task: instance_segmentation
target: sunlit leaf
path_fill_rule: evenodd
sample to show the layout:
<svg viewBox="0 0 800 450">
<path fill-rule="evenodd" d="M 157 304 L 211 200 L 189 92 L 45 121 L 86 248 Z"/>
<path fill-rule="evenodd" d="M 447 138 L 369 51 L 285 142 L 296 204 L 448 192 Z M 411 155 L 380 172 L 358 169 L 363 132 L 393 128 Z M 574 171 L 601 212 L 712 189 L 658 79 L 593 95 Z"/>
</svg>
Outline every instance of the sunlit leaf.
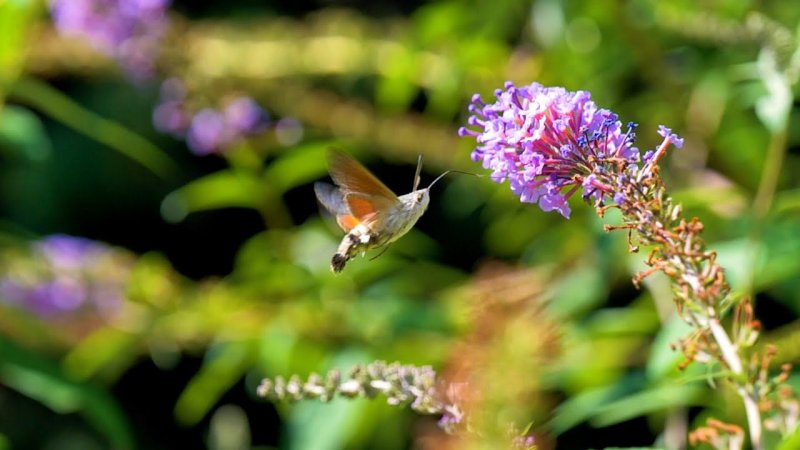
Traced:
<svg viewBox="0 0 800 450">
<path fill-rule="evenodd" d="M 593 389 L 571 395 L 568 399 L 560 404 L 556 410 L 550 424 L 555 433 L 560 434 L 574 427 L 595 415 L 607 404 L 613 401 L 633 392 L 642 386 L 641 379 L 630 377 L 616 384 Z"/>
<path fill-rule="evenodd" d="M 20 154 L 32 161 L 41 161 L 49 157 L 52 151 L 52 145 L 40 120 L 28 110 L 23 108 L 7 105 L 4 109 L 0 109 L 0 150 L 7 148 Z"/>
<path fill-rule="evenodd" d="M 334 450 L 347 447 L 347 443 L 357 429 L 361 416 L 368 406 L 368 402 L 364 400 L 351 400 L 338 398 L 328 403 L 324 403 L 316 401 L 306 401 L 295 405 L 292 409 L 286 425 L 288 436 L 285 444 L 287 448 L 301 450 L 309 449 Z M 344 370 L 357 364 L 369 361 L 369 356 L 361 352 L 347 350 L 338 354 L 332 362 L 334 366 Z"/>
<path fill-rule="evenodd" d="M 642 391 L 606 404 L 598 410 L 591 420 L 592 424 L 599 427 L 609 426 L 641 416 L 678 407 L 693 406 L 703 404 L 703 394 L 707 391 L 696 385 L 665 385 Z"/>
<path fill-rule="evenodd" d="M 675 374 L 678 370 L 678 364 L 684 359 L 684 355 L 679 351 L 672 348 L 672 345 L 676 343 L 679 339 L 688 336 L 692 330 L 687 323 L 675 314 L 672 314 L 659 330 L 653 342 L 646 368 L 648 377 L 652 380 L 658 380 L 670 374 Z"/>
<path fill-rule="evenodd" d="M 658 318 L 654 311 L 646 307 L 635 307 L 631 306 L 626 308 L 610 308 L 602 309 L 594 313 L 582 327 L 593 336 L 608 335 L 647 335 L 657 329 L 659 323 Z"/>
<path fill-rule="evenodd" d="M 792 433 L 785 437 L 780 442 L 775 448 L 777 450 L 792 450 L 800 448 L 800 428 Z"/>
<path fill-rule="evenodd" d="M 760 243 L 756 243 L 756 248 L 751 247 L 747 239 L 742 238 L 725 242 L 721 242 L 715 243 L 715 248 L 718 254 L 718 263 L 725 268 L 726 279 L 734 289 L 741 289 L 745 287 L 753 270 L 757 270 L 764 262 L 760 257 L 764 254 L 763 247 Z M 752 260 L 757 256 L 760 258 L 756 261 Z"/>
<path fill-rule="evenodd" d="M 142 337 L 111 327 L 106 327 L 99 329 L 72 348 L 64 360 L 65 370 L 79 379 L 88 379 L 102 372 L 105 377 L 113 379 L 132 364 L 136 357 L 135 347 Z"/>
<path fill-rule="evenodd" d="M 325 176 L 327 172 L 325 154 L 328 149 L 338 146 L 338 141 L 323 141 L 299 145 L 283 153 L 265 169 L 264 176 L 278 193 L 282 193 Z"/>
<path fill-rule="evenodd" d="M 336 399 L 328 403 L 311 402 L 303 402 L 294 407 L 287 426 L 288 430 L 288 438 L 285 444 L 288 449 L 304 450 L 306 449 L 333 450 L 344 448 L 348 437 L 356 428 L 358 421 L 368 406 L 364 400 L 356 400 Z M 311 428 L 315 432 L 308 432 Z"/>
<path fill-rule="evenodd" d="M 244 207 L 257 209 L 262 203 L 263 184 L 255 176 L 249 173 L 227 170 L 217 172 L 194 180 L 168 195 L 163 201 L 161 207 L 162 217 L 171 222 L 178 222 L 182 220 L 189 214 L 195 212 L 220 208 L 235 207 Z"/>
<path fill-rule="evenodd" d="M 230 279 L 246 291 L 263 297 L 268 301 L 278 302 L 284 300 L 295 299 L 305 294 L 314 288 L 315 281 L 305 266 L 296 261 L 299 255 L 293 253 L 293 248 L 300 244 L 302 237 L 285 230 L 271 230 L 254 236 L 241 247 L 236 257 L 235 269 Z M 321 253 L 317 256 L 318 264 L 323 264 L 327 272 L 327 262 L 329 258 Z"/>
<path fill-rule="evenodd" d="M 253 342 L 233 342 L 235 343 L 219 344 L 211 348 L 199 372 L 193 376 L 179 397 L 175 407 L 175 417 L 181 424 L 192 425 L 203 419 L 222 395 L 241 379 L 245 372 L 253 362 Z"/>
<path fill-rule="evenodd" d="M 408 109 L 418 90 L 418 86 L 414 83 L 415 75 L 419 69 L 419 55 L 411 49 L 406 47 L 403 43 L 396 43 L 385 48 L 381 63 L 379 67 L 383 76 L 378 80 L 376 96 L 376 102 L 378 106 L 390 112 L 402 112 Z"/>
<path fill-rule="evenodd" d="M 757 287 L 771 286 L 779 282 L 797 280 L 797 275 L 800 270 L 800 235 L 796 232 L 800 226 L 800 217 L 794 216 L 772 221 L 767 224 L 762 238 L 764 247 L 763 251 L 767 253 L 762 256 L 763 264 L 759 266 L 754 280 Z"/>
<path fill-rule="evenodd" d="M 571 317 L 585 312 L 601 303 L 608 293 L 607 278 L 603 274 L 601 268 L 594 264 L 587 264 L 574 267 L 560 279 L 555 287 L 556 291 L 554 297 L 558 300 L 548 304 L 548 308 L 558 317 Z"/>
<path fill-rule="evenodd" d="M 800 208 L 800 189 L 792 189 L 777 193 L 774 202 L 774 206 L 773 210 L 776 215 L 784 214 L 792 212 Z"/>
<path fill-rule="evenodd" d="M 0 39 L 0 110 L 2 110 L 3 102 L 8 88 L 18 76 L 22 68 L 24 57 L 26 53 L 26 43 L 28 35 L 41 6 L 41 2 L 34 0 L 15 0 L 13 1 L 0 1 L 0 30 L 2 30 L 2 39 Z"/>
</svg>

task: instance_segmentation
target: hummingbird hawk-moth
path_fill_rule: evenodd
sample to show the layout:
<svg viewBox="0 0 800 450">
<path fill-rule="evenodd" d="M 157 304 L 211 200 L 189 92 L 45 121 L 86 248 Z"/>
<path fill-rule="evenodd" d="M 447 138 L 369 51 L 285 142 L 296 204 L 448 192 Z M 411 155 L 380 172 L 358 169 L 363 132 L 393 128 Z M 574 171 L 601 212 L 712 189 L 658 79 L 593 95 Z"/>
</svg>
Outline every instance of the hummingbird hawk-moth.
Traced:
<svg viewBox="0 0 800 450">
<path fill-rule="evenodd" d="M 315 183 L 314 189 L 319 202 L 334 215 L 338 224 L 346 233 L 331 261 L 331 270 L 337 274 L 342 271 L 349 260 L 356 255 L 371 249 L 383 248 L 400 238 L 410 230 L 426 210 L 430 200 L 429 195 L 430 188 L 440 179 L 451 171 L 447 171 L 438 177 L 426 188 L 419 189 L 421 166 L 421 155 L 418 162 L 412 192 L 398 196 L 355 159 L 340 150 L 329 150 L 328 155 L 329 171 L 335 185 L 321 182 Z"/>
</svg>

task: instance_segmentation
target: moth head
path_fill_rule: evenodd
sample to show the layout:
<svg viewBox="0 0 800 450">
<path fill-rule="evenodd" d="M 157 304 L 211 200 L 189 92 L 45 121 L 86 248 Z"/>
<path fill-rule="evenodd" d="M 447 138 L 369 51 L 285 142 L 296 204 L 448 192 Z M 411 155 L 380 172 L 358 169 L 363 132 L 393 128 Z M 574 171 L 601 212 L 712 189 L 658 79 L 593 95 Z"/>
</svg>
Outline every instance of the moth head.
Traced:
<svg viewBox="0 0 800 450">
<path fill-rule="evenodd" d="M 405 203 L 414 209 L 423 208 L 427 208 L 430 198 L 429 189 L 425 188 L 416 190 L 404 196 L 405 200 Z"/>
</svg>

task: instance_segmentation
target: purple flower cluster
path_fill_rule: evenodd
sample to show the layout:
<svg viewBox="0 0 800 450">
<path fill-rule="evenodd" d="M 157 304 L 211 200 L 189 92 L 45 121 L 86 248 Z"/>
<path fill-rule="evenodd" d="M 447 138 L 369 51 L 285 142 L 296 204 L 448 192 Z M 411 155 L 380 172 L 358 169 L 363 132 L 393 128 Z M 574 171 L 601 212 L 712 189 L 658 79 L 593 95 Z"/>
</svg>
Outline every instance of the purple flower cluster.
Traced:
<svg viewBox="0 0 800 450">
<path fill-rule="evenodd" d="M 250 97 L 238 97 L 229 101 L 220 109 L 207 107 L 194 112 L 187 100 L 187 90 L 181 81 L 173 78 L 164 81 L 161 88 L 160 100 L 153 113 L 153 123 L 157 130 L 186 140 L 191 151 L 199 155 L 205 155 L 222 151 L 237 141 L 262 131 L 266 126 L 268 119 L 267 113 Z"/>
<path fill-rule="evenodd" d="M 130 261 L 126 256 L 103 244 L 91 240 L 63 235 L 52 235 L 34 243 L 27 254 L 4 254 L 2 260 L 5 270 L 0 280 L 0 302 L 23 309 L 46 319 L 59 317 L 69 313 L 86 312 L 108 317 L 114 314 L 122 305 L 126 280 L 130 269 Z"/>
<path fill-rule="evenodd" d="M 640 152 L 634 145 L 636 125 L 630 122 L 624 130 L 616 114 L 608 110 L 598 108 L 586 91 L 571 92 L 559 87 L 544 87 L 537 82 L 520 88 L 508 81 L 503 89 L 496 90 L 494 103 L 485 103 L 477 93 L 472 99 L 468 126 L 480 129 L 461 127 L 458 135 L 475 137 L 479 146 L 472 153 L 472 160 L 482 162 L 484 168 L 492 169 L 491 178 L 498 183 L 508 179 L 512 190 L 523 202 L 536 203 L 545 211 L 556 210 L 568 219 L 570 212 L 567 199 L 579 189 L 583 187 L 583 198 L 600 201 L 609 196 L 619 203 L 623 199 L 613 185 L 602 183 L 615 168 L 621 165 L 635 169 L 640 159 Z M 683 141 L 666 128 L 661 127 L 665 142 L 679 147 Z"/>
<path fill-rule="evenodd" d="M 62 34 L 82 36 L 89 40 L 94 47 L 118 59 L 134 77 L 145 78 L 154 72 L 154 58 L 158 45 L 168 26 L 167 10 L 171 0 L 50 0 L 50 9 L 56 29 Z"/>
<path fill-rule="evenodd" d="M 518 436 L 515 436 L 512 441 L 512 449 L 519 450 L 529 450 L 536 449 L 536 440 L 534 436 L 528 435 L 522 435 Z"/>
<path fill-rule="evenodd" d="M 382 361 L 376 361 L 365 366 L 361 365 L 355 366 L 350 372 L 349 379 L 343 381 L 340 372 L 334 369 L 324 377 L 312 373 L 305 381 L 297 375 L 293 375 L 287 380 L 282 377 L 262 380 L 257 390 L 258 395 L 268 399 L 286 401 L 297 401 L 316 398 L 326 402 L 338 396 L 349 398 L 374 398 L 379 395 L 384 396 L 390 406 L 409 405 L 412 410 L 424 414 L 444 414 L 438 424 L 450 434 L 463 422 L 464 414 L 456 404 L 443 400 L 438 391 L 440 382 L 435 371 L 429 366 L 402 365 L 398 363 L 387 364 Z"/>
</svg>

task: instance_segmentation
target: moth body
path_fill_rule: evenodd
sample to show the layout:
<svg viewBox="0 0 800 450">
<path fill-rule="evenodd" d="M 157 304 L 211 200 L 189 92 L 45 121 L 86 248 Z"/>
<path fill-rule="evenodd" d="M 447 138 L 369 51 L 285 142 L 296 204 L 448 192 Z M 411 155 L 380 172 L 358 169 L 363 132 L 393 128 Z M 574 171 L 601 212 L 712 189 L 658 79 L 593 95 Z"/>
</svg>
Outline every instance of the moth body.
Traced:
<svg viewBox="0 0 800 450">
<path fill-rule="evenodd" d="M 337 273 L 343 270 L 347 262 L 359 253 L 387 246 L 407 233 L 424 213 L 429 203 L 429 188 L 417 189 L 421 167 L 418 163 L 413 192 L 398 197 L 364 167 L 350 156 L 340 151 L 333 150 L 328 153 L 329 170 L 336 186 L 325 183 L 315 183 L 315 193 L 322 205 L 334 214 L 339 225 L 346 233 L 331 260 L 331 269 Z"/>
<path fill-rule="evenodd" d="M 334 272 L 340 272 L 348 261 L 358 254 L 368 250 L 381 248 L 392 243 L 407 233 L 416 223 L 426 210 L 429 203 L 429 188 L 417 190 L 398 197 L 399 203 L 393 209 L 382 214 L 373 221 L 359 223 L 345 235 L 331 261 L 331 267 Z"/>
</svg>

